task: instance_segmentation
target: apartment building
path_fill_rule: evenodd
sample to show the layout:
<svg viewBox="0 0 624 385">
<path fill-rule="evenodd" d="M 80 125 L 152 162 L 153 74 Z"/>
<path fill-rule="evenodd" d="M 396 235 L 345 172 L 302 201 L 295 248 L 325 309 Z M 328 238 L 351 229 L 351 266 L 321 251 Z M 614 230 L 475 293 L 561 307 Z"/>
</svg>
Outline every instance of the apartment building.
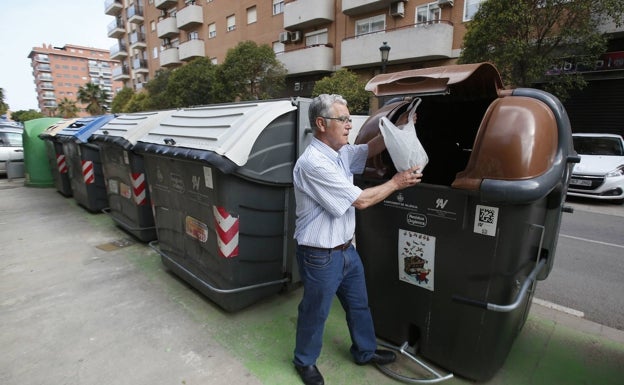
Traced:
<svg viewBox="0 0 624 385">
<path fill-rule="evenodd" d="M 97 84 L 109 93 L 109 104 L 117 91 L 123 87 L 123 82 L 114 81 L 112 75 L 113 68 L 120 64 L 110 59 L 110 50 L 66 44 L 62 47 L 55 47 L 45 43 L 41 47 L 34 47 L 28 56 L 31 61 L 39 108 L 43 113 L 54 114 L 60 100 L 67 98 L 73 100 L 77 99 L 78 89 L 88 83 Z M 84 110 L 84 106 L 77 102 L 79 109 L 79 116 L 89 116 Z"/>
</svg>

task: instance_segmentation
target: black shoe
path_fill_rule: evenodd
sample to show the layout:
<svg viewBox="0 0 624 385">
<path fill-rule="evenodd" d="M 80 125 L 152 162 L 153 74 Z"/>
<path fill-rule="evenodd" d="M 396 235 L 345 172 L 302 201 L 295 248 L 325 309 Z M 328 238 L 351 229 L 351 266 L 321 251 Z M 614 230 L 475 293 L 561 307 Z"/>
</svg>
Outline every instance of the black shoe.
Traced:
<svg viewBox="0 0 624 385">
<path fill-rule="evenodd" d="M 385 365 L 394 362 L 396 359 L 396 355 L 393 351 L 385 350 L 378 349 L 370 359 L 366 361 L 362 362 L 355 362 L 359 365 L 365 365 L 371 363 L 379 365 Z"/>
<path fill-rule="evenodd" d="M 324 385 L 324 381 L 323 377 L 318 369 L 315 365 L 303 366 L 295 365 L 295 367 L 302 380 L 305 385 Z"/>
</svg>

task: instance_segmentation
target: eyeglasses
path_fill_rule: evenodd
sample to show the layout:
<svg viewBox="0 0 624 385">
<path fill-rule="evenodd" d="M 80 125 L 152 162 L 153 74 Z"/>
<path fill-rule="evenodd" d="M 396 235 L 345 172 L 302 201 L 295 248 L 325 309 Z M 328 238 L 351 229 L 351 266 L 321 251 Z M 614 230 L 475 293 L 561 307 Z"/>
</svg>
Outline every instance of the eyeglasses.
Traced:
<svg viewBox="0 0 624 385">
<path fill-rule="evenodd" d="M 334 117 L 329 117 L 321 116 L 322 118 L 327 119 L 340 121 L 341 123 L 346 124 L 347 122 L 352 123 L 352 119 L 351 118 L 346 116 Z"/>
</svg>

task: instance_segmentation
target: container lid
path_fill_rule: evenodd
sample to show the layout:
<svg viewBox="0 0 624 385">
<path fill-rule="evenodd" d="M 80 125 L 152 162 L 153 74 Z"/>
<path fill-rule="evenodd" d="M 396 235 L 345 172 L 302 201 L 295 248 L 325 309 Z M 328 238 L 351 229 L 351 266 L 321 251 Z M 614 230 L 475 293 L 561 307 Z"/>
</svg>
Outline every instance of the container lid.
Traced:
<svg viewBox="0 0 624 385">
<path fill-rule="evenodd" d="M 377 75 L 368 82 L 365 89 L 372 92 L 377 96 L 404 95 L 417 95 L 448 94 L 454 89 L 468 95 L 473 95 L 477 93 L 480 97 L 492 95 L 496 95 L 504 87 L 498 70 L 490 63 L 476 63 L 474 64 L 453 65 L 438 67 L 432 67 Z"/>
<path fill-rule="evenodd" d="M 58 133 L 76 121 L 78 119 L 74 118 L 72 119 L 64 119 L 57 122 L 53 124 L 48 127 L 42 132 L 38 135 L 42 139 L 51 138 L 55 137 Z"/>
<path fill-rule="evenodd" d="M 103 115 L 92 117 L 79 118 L 56 134 L 59 140 L 69 140 L 76 139 L 78 142 L 87 143 L 92 134 L 98 129 L 116 116 L 108 113 L 108 115 Z"/>
<path fill-rule="evenodd" d="M 174 156 L 183 156 L 181 149 L 199 150 L 203 152 L 211 152 L 226 158 L 238 166 L 246 164 L 255 142 L 266 127 L 277 118 L 289 112 L 298 109 L 291 100 L 274 100 L 271 101 L 244 102 L 183 109 L 174 112 L 168 117 L 160 121 L 157 127 L 138 140 L 137 147 L 143 151 Z M 191 151 L 194 155 L 197 151 Z"/>
<path fill-rule="evenodd" d="M 128 149 L 136 144 L 137 140 L 145 135 L 154 128 L 164 119 L 170 116 L 176 110 L 167 110 L 164 111 L 140 112 L 120 115 L 109 121 L 94 132 L 91 138 L 92 141 L 112 142 L 124 148 Z"/>
</svg>

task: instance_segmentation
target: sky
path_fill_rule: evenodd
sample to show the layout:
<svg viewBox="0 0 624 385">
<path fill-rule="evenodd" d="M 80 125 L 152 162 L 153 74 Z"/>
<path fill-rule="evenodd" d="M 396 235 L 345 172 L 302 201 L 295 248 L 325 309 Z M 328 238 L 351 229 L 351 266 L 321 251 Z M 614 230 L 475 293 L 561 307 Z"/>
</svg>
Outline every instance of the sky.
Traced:
<svg viewBox="0 0 624 385">
<path fill-rule="evenodd" d="M 0 36 L 5 36 L 0 46 L 0 86 L 4 91 L 4 100 L 12 111 L 33 109 L 38 110 L 34 81 L 29 54 L 34 47 L 41 47 L 44 43 L 61 47 L 68 44 L 104 49 L 108 49 L 116 43 L 115 39 L 107 38 L 107 25 L 113 21 L 113 17 L 104 13 L 105 0 L 31 0 L 27 1 L 17 0 L 3 0 L 2 17 L 0 24 Z"/>
</svg>

